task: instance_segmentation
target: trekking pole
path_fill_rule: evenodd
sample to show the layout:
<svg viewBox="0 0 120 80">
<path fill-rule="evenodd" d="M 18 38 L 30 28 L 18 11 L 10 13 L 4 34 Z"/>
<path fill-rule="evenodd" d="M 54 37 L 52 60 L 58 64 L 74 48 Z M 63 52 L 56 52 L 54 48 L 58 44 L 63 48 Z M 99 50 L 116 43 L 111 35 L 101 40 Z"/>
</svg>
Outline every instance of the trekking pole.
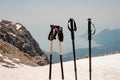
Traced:
<svg viewBox="0 0 120 80">
<path fill-rule="evenodd" d="M 54 35 L 54 31 L 55 27 L 52 25 L 50 25 L 51 29 L 50 34 L 49 32 L 48 38 L 50 41 L 50 61 L 49 74 L 49 80 L 51 80 L 52 67 L 52 59 L 53 47 L 53 43 Z"/>
<path fill-rule="evenodd" d="M 92 35 L 94 35 L 96 30 L 95 29 L 94 23 L 93 25 L 91 22 L 91 18 L 89 18 L 88 21 L 88 34 L 89 46 L 89 80 L 92 80 L 92 68 L 91 55 L 91 45 Z M 94 28 L 94 32 L 92 34 L 91 26 L 92 24 Z"/>
<path fill-rule="evenodd" d="M 56 26 L 56 30 L 58 34 L 58 45 L 59 49 L 60 59 L 61 68 L 62 80 L 64 80 L 64 76 L 63 67 L 62 55 L 62 51 L 61 42 L 63 42 L 63 36 L 62 27 Z"/>
<path fill-rule="evenodd" d="M 74 31 L 76 31 L 77 30 L 75 21 L 73 20 L 75 19 L 70 18 L 70 20 L 68 22 L 68 29 L 70 30 L 71 34 L 72 44 L 73 48 L 73 52 L 74 64 L 75 77 L 75 80 L 77 80 L 77 73 L 76 60 L 75 48 L 74 37 L 75 39 L 74 35 Z M 70 22 L 70 27 L 69 25 Z"/>
</svg>

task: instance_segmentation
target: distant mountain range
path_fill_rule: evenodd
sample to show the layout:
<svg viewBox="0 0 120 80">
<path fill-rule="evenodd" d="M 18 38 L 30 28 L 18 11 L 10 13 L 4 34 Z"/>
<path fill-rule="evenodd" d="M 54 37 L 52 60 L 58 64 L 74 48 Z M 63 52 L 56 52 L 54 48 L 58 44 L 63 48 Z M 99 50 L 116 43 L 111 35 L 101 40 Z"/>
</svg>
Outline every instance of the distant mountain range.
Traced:
<svg viewBox="0 0 120 80">
<path fill-rule="evenodd" d="M 105 29 L 97 35 L 92 38 L 96 41 L 96 43 L 103 45 L 100 47 L 104 48 L 107 48 L 108 50 L 108 48 L 112 50 L 119 49 L 120 47 L 120 34 L 119 36 L 120 32 L 120 28 L 116 28 L 118 29 L 111 29 L 113 30 L 107 29 Z"/>
<path fill-rule="evenodd" d="M 53 55 L 52 62 L 55 63 L 56 63 L 60 62 L 59 53 L 55 51 L 54 50 Z M 50 57 L 50 56 L 49 52 L 45 52 L 48 57 L 49 59 Z"/>
<path fill-rule="evenodd" d="M 99 44 L 102 46 L 94 47 L 92 49 L 92 56 L 97 56 L 105 54 L 108 54 L 117 50 L 120 49 L 120 34 L 119 36 L 120 32 L 120 28 L 116 28 L 118 29 L 110 29 L 112 30 L 108 29 L 105 29 L 101 32 L 98 34 L 92 37 L 94 38 L 91 40 L 97 41 L 95 42 Z M 79 58 L 88 57 L 88 52 L 89 54 L 88 49 L 89 48 L 78 48 L 80 49 L 76 49 L 76 57 Z M 73 60 L 73 53 L 71 52 L 69 52 L 63 55 L 63 61 L 66 61 Z M 59 53 L 55 52 L 52 54 L 54 54 L 53 57 L 53 63 L 59 62 Z M 80 37 L 82 37 L 86 39 L 87 39 L 87 35 L 85 34 Z"/>
</svg>

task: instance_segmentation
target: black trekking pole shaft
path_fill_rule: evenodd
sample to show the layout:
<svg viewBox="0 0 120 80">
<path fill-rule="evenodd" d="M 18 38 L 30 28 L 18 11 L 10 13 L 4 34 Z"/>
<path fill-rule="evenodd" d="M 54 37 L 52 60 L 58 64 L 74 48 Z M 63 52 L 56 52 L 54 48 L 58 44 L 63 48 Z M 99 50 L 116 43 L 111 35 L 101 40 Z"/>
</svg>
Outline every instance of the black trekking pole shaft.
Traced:
<svg viewBox="0 0 120 80">
<path fill-rule="evenodd" d="M 75 77 L 75 80 L 77 80 L 77 73 L 76 60 L 75 48 L 74 37 L 73 24 L 73 22 L 71 22 L 71 31 L 72 29 L 71 34 L 72 44 L 73 48 L 73 52 L 74 64 Z"/>
<path fill-rule="evenodd" d="M 60 58 L 61 70 L 62 80 L 64 80 L 64 74 L 63 67 L 62 54 L 62 49 L 60 40 L 58 40 L 59 50 Z"/>
<path fill-rule="evenodd" d="M 62 61 L 63 63 L 62 59 L 62 55 L 60 55 L 60 59 L 61 67 L 62 79 L 63 80 L 64 80 L 64 75 L 63 69 L 63 65 Z"/>
<path fill-rule="evenodd" d="M 75 77 L 75 80 L 77 80 L 77 73 L 76 60 L 75 48 L 74 37 L 75 39 L 74 35 L 74 31 L 76 31 L 77 30 L 75 22 L 72 18 L 69 20 L 70 24 L 70 28 L 68 24 L 68 28 L 71 32 L 71 36 L 72 42 L 73 52 L 74 64 Z"/>
<path fill-rule="evenodd" d="M 51 80 L 51 76 L 52 70 L 52 54 L 50 54 L 50 62 L 49 73 L 49 80 Z"/>
<path fill-rule="evenodd" d="M 91 75 L 92 77 L 92 67 L 91 63 L 92 65 L 91 56 L 91 40 L 89 40 L 89 80 L 93 79 L 92 78 Z"/>
<path fill-rule="evenodd" d="M 88 34 L 89 46 L 89 80 L 92 80 L 92 66 L 91 63 L 92 65 L 91 58 L 91 38 L 92 40 L 91 34 L 92 36 L 91 31 L 91 19 L 89 17 L 88 22 Z"/>
<path fill-rule="evenodd" d="M 59 50 L 60 60 L 61 70 L 61 74 L 62 80 L 64 80 L 64 73 L 63 66 L 62 55 L 62 51 L 61 42 L 63 42 L 63 36 L 62 27 L 58 26 L 56 26 L 56 31 L 58 35 L 58 44 Z"/>
<path fill-rule="evenodd" d="M 73 52 L 74 62 L 74 66 L 75 76 L 75 80 L 77 80 L 77 69 L 76 64 L 76 60 L 75 47 L 74 40 L 72 40 Z"/>
</svg>

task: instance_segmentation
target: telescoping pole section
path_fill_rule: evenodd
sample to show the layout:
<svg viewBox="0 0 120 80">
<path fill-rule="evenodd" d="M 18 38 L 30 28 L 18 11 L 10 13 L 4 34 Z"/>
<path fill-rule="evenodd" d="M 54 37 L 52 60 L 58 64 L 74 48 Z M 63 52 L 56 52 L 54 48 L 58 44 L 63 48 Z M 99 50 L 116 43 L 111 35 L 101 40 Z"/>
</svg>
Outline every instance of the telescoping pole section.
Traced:
<svg viewBox="0 0 120 80">
<path fill-rule="evenodd" d="M 61 42 L 63 42 L 63 36 L 62 27 L 58 26 L 55 27 L 57 28 L 55 28 L 57 32 L 58 36 L 58 44 L 59 50 L 60 60 L 61 68 L 62 80 L 64 80 L 64 75 L 63 66 L 62 55 L 62 51 Z"/>
<path fill-rule="evenodd" d="M 54 36 L 55 30 L 54 32 L 55 27 L 52 25 L 50 25 L 51 29 L 51 30 L 48 36 L 48 40 L 50 40 L 50 61 L 49 74 L 49 80 L 51 80 L 52 68 L 52 59 L 53 47 L 53 42 Z"/>
<path fill-rule="evenodd" d="M 51 76 L 52 66 L 52 57 L 53 49 L 52 51 L 53 47 L 52 49 L 53 43 L 53 41 L 50 41 L 50 67 L 49 71 L 50 69 L 49 74 L 49 80 L 51 80 Z"/>
<path fill-rule="evenodd" d="M 95 28 L 94 24 L 92 24 L 91 19 L 90 17 L 88 20 L 88 34 L 89 46 L 89 80 L 92 80 L 92 67 L 91 54 L 91 45 L 92 35 L 96 34 L 95 33 Z M 92 34 L 91 25 L 93 25 L 94 29 L 94 32 Z"/>
<path fill-rule="evenodd" d="M 62 55 L 62 51 L 61 42 L 63 42 L 63 36 L 62 27 L 58 26 L 50 25 L 51 29 L 50 33 L 49 34 L 48 38 L 50 41 L 50 61 L 49 74 L 49 80 L 51 80 L 52 68 L 52 60 L 53 46 L 53 39 L 56 39 L 56 35 L 58 34 L 58 44 L 59 50 L 60 60 L 61 68 L 62 80 L 64 80 L 64 75 L 63 66 Z"/>
<path fill-rule="evenodd" d="M 68 29 L 70 30 L 71 34 L 72 43 L 73 51 L 74 64 L 75 77 L 75 80 L 77 80 L 77 73 L 76 60 L 75 47 L 74 38 L 75 40 L 74 31 L 76 31 L 77 30 L 76 25 L 76 24 L 73 18 L 70 18 L 69 22 L 68 20 Z"/>
<path fill-rule="evenodd" d="M 92 67 L 91 64 L 91 19 L 88 19 L 88 34 L 89 46 L 89 79 L 91 80 L 91 75 L 92 77 L 91 73 L 92 69 L 90 68 Z"/>
</svg>

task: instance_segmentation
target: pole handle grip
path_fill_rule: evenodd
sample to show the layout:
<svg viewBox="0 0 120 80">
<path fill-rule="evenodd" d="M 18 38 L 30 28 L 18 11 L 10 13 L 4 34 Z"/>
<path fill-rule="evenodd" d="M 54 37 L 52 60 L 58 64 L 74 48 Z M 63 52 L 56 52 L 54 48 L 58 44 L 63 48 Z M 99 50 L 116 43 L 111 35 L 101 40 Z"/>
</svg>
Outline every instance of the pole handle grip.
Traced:
<svg viewBox="0 0 120 80">
<path fill-rule="evenodd" d="M 88 40 L 91 40 L 92 39 L 92 35 L 94 35 L 96 32 L 95 25 L 91 22 L 91 18 L 89 18 L 88 21 Z M 92 25 L 94 29 L 93 33 L 92 33 L 91 26 Z"/>
<path fill-rule="evenodd" d="M 71 39 L 74 40 L 74 31 L 77 31 L 77 29 L 75 21 L 73 18 L 69 18 L 71 19 L 68 21 L 68 28 L 71 32 Z"/>
<path fill-rule="evenodd" d="M 53 52 L 53 41 L 50 41 L 50 54 L 54 53 Z"/>
</svg>

